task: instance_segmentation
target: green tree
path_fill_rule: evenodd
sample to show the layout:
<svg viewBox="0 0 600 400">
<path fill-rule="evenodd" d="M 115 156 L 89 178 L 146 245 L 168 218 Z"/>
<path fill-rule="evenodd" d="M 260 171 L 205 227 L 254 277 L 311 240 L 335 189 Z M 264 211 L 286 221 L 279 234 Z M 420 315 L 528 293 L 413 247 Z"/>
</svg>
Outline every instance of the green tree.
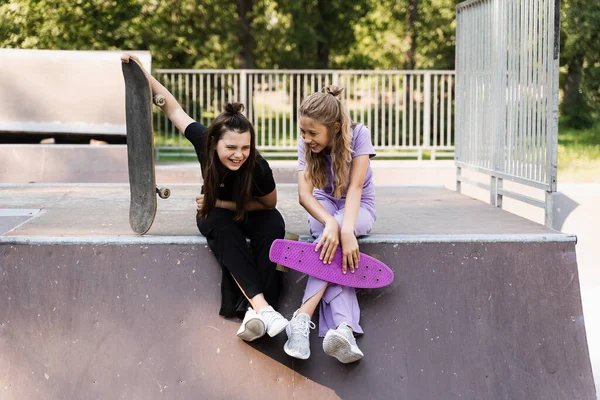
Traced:
<svg viewBox="0 0 600 400">
<path fill-rule="evenodd" d="M 266 30 L 266 35 L 261 37 L 262 45 L 258 46 L 257 59 L 265 55 L 271 59 L 275 64 L 283 68 L 329 68 L 335 65 L 336 56 L 345 55 L 348 48 L 356 41 L 354 26 L 370 9 L 371 1 L 360 2 L 351 0 L 277 0 L 272 4 L 267 5 L 264 1 L 262 8 L 271 11 L 271 17 L 255 26 L 262 25 Z M 283 45 L 268 47 L 273 40 L 277 41 L 275 31 L 280 38 L 285 38 Z"/>
<path fill-rule="evenodd" d="M 145 4 L 143 10 L 143 26 L 140 30 L 144 47 L 152 52 L 154 62 L 157 67 L 168 68 L 231 68 L 236 67 L 240 50 L 237 34 L 237 20 L 236 7 L 233 2 L 224 3 L 217 0 L 161 0 Z"/>
<path fill-rule="evenodd" d="M 417 42 L 415 66 L 419 69 L 455 69 L 456 23 L 456 5 L 461 1 L 449 0 L 419 0 L 422 7 L 419 20 L 416 28 L 419 37 Z"/>
<path fill-rule="evenodd" d="M 600 113 L 600 57 L 596 46 L 600 41 L 600 5 L 597 1 L 579 0 L 563 0 L 561 8 L 561 60 L 563 99 L 561 106 L 561 114 L 565 118 L 567 125 L 574 127 L 582 127 L 591 126 L 593 121 L 591 112 Z"/>
<path fill-rule="evenodd" d="M 240 45 L 238 40 L 235 3 L 224 4 L 216 0 L 168 0 L 154 1 L 132 0 L 10 0 L 0 3 L 0 46 L 11 48 L 79 50 L 152 50 L 154 67 L 183 68 L 199 67 L 212 68 L 228 68 L 237 66 Z"/>
<path fill-rule="evenodd" d="M 254 68 L 254 52 L 255 42 L 251 24 L 252 13 L 254 5 L 254 0 L 236 0 L 238 22 L 239 26 L 238 33 L 238 39 L 240 47 L 239 58 L 239 63 L 241 68 Z"/>
<path fill-rule="evenodd" d="M 140 2 L 136 0 L 108 1 L 92 0 L 78 1 L 52 0 L 11 0 L 0 3 L 0 46 L 11 48 L 62 49 L 67 50 L 104 50 L 136 47 L 141 44 L 136 32 L 142 7 Z"/>
<path fill-rule="evenodd" d="M 353 68 L 398 69 L 452 69 L 454 65 L 455 37 L 455 2 L 451 0 L 420 0 L 414 3 L 389 0 L 372 1 L 371 11 L 363 16 L 355 26 L 356 41 L 352 45 L 346 55 L 336 60 L 339 66 Z"/>
</svg>

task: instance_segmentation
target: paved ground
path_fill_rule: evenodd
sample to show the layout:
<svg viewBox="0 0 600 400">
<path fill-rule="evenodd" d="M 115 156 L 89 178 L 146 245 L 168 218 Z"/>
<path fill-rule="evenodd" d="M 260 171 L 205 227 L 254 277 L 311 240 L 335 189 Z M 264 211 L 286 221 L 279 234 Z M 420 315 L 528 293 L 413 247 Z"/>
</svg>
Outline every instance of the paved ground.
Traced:
<svg viewBox="0 0 600 400">
<path fill-rule="evenodd" d="M 71 184 L 25 184 L 0 186 L 0 209 L 7 209 L 12 212 L 5 216 L 0 215 L 0 224 L 5 226 L 5 236 L 37 237 L 42 236 L 115 236 L 128 237 L 135 236 L 128 224 L 129 188 L 123 184 Z M 377 188 L 377 209 L 378 219 L 370 236 L 407 237 L 447 236 L 451 238 L 521 237 L 527 235 L 539 237 L 557 237 L 557 232 L 530 221 L 442 187 L 411 187 L 383 186 Z M 200 189 L 199 185 L 171 185 L 172 195 L 168 200 L 160 200 L 155 221 L 147 236 L 199 236 L 195 224 L 195 197 Z M 296 184 L 280 184 L 278 192 L 279 202 L 278 206 L 285 218 L 287 231 L 309 236 L 305 211 L 298 205 Z M 15 221 L 14 209 L 24 209 L 23 214 L 30 214 L 39 209 L 41 213 L 25 224 L 10 228 L 9 223 Z"/>
</svg>

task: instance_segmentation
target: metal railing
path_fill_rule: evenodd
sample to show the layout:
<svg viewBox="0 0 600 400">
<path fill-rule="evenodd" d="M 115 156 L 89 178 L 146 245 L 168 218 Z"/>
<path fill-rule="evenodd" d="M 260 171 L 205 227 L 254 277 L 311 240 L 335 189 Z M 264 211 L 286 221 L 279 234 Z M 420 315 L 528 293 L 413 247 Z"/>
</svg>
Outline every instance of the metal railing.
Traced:
<svg viewBox="0 0 600 400">
<path fill-rule="evenodd" d="M 154 75 L 178 100 L 186 112 L 197 121 L 207 125 L 219 114 L 227 101 L 239 101 L 246 105 L 246 115 L 254 124 L 257 134 L 257 145 L 262 152 L 266 152 L 273 156 L 295 156 L 298 134 L 297 111 L 303 98 L 331 83 L 344 87 L 344 100 L 353 121 L 364 123 L 371 129 L 373 143 L 380 156 L 408 156 L 423 159 L 423 151 L 429 151 L 432 159 L 438 155 L 453 156 L 454 146 L 454 71 L 387 71 L 335 70 L 180 70 L 156 69 Z M 186 140 L 163 114 L 155 113 L 155 129 L 158 138 L 156 147 L 157 157 L 163 154 L 186 154 L 177 151 L 187 148 L 188 144 Z"/>
<path fill-rule="evenodd" d="M 501 208 L 504 195 L 545 209 L 546 225 L 552 226 L 552 194 L 556 192 L 558 123 L 559 0 L 472 0 L 457 5 L 457 37 L 456 60 L 457 73 L 456 114 L 456 145 L 457 191 L 461 191 L 461 182 L 472 183 L 489 190 L 491 204 Z M 503 188 L 504 179 L 545 191 L 545 200 L 541 201 Z M 461 175 L 461 168 L 472 169 L 491 176 L 489 185 L 472 181 Z"/>
</svg>

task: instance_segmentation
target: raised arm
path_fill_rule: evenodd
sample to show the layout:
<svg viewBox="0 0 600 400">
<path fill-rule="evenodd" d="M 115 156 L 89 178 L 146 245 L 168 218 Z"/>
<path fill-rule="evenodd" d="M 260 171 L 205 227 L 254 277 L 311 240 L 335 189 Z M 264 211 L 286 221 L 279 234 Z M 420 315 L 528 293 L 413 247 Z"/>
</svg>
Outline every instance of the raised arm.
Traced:
<svg viewBox="0 0 600 400">
<path fill-rule="evenodd" d="M 173 124 L 183 133 L 184 133 L 188 125 L 194 121 L 182 108 L 178 102 L 172 94 L 146 70 L 144 69 L 142 64 L 138 57 L 131 53 L 126 52 L 121 55 L 121 61 L 127 63 L 131 60 L 136 61 L 141 67 L 150 82 L 152 94 L 155 95 L 159 94 L 165 97 L 166 102 L 161 108 Z"/>
</svg>

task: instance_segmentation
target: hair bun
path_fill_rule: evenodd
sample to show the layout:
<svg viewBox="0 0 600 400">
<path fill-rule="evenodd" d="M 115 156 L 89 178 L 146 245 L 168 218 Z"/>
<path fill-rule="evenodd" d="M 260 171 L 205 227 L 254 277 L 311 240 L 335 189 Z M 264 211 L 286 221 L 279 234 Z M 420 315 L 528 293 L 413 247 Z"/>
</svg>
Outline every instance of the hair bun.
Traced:
<svg viewBox="0 0 600 400">
<path fill-rule="evenodd" d="M 224 106 L 224 110 L 226 113 L 233 114 L 240 114 L 244 111 L 244 107 L 245 108 L 243 104 L 238 102 L 231 102 L 233 103 L 228 103 Z"/>
<path fill-rule="evenodd" d="M 321 92 L 325 93 L 330 94 L 337 98 L 340 97 L 341 94 L 344 89 L 335 85 L 328 85 L 324 87 L 323 87 L 321 91 Z"/>
</svg>

